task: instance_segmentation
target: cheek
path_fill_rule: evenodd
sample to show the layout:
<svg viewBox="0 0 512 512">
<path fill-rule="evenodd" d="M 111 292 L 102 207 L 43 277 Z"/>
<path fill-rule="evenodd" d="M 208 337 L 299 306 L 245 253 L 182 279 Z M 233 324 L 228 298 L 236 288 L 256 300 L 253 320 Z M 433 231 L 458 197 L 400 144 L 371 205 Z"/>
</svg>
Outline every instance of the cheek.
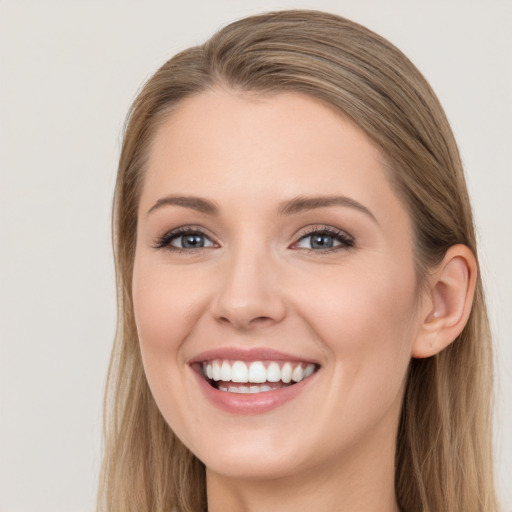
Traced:
<svg viewBox="0 0 512 512">
<path fill-rule="evenodd" d="M 180 283 L 173 282 L 165 270 L 143 255 L 135 260 L 132 287 L 134 313 L 140 348 L 145 374 L 153 395 L 160 409 L 165 408 L 172 410 L 175 406 L 174 400 L 174 393 L 169 393 L 168 385 L 171 380 L 173 384 L 172 388 L 179 395 L 183 369 L 180 363 L 180 348 L 184 335 L 187 320 L 186 307 L 186 302 L 177 290 Z M 171 402 L 163 404 L 162 400 Z"/>
<path fill-rule="evenodd" d="M 193 275 L 188 274 L 188 279 L 180 278 L 180 272 L 169 272 L 169 268 L 145 260 L 143 256 L 135 260 L 133 279 L 132 284 L 135 319 L 142 352 L 163 354 L 176 352 L 190 324 L 194 322 L 194 294 L 189 292 L 197 288 Z"/>
<path fill-rule="evenodd" d="M 177 431 L 182 433 L 181 439 L 186 439 L 188 428 L 199 420 L 187 406 L 186 376 L 182 346 L 197 320 L 194 315 L 194 294 L 189 292 L 195 288 L 190 279 L 183 278 L 183 273 L 170 271 L 150 258 L 145 259 L 143 256 L 135 260 L 132 287 L 134 313 L 142 359 L 145 374 L 154 399 L 166 420 Z M 185 427 L 184 418 L 188 418 L 188 427 Z"/>
<path fill-rule="evenodd" d="M 385 267 L 387 271 L 379 271 L 378 267 L 365 266 L 361 269 L 353 268 L 334 273 L 329 279 L 323 279 L 324 286 L 316 288 L 321 301 L 312 300 L 310 294 L 303 294 L 302 313 L 314 330 L 319 339 L 323 340 L 338 368 L 345 378 L 359 379 L 357 381 L 377 384 L 376 381 L 392 383 L 395 388 L 401 384 L 411 357 L 411 348 L 416 332 L 415 318 L 416 314 L 415 299 L 416 290 L 414 269 L 411 265 L 405 266 L 389 263 Z"/>
<path fill-rule="evenodd" d="M 413 269 L 410 274 L 387 272 L 370 272 L 367 267 L 365 273 L 350 272 L 341 277 L 325 281 L 321 303 L 312 300 L 304 294 L 304 307 L 302 313 L 320 341 L 329 350 L 329 360 L 335 363 L 324 368 L 330 385 L 324 399 L 323 422 L 331 427 L 332 437 L 337 438 L 336 432 L 345 432 L 344 442 L 353 441 L 378 425 L 385 425 L 390 439 L 394 436 L 397 418 L 401 405 L 406 376 L 411 356 L 411 348 L 415 333 L 414 314 L 415 282 Z"/>
</svg>

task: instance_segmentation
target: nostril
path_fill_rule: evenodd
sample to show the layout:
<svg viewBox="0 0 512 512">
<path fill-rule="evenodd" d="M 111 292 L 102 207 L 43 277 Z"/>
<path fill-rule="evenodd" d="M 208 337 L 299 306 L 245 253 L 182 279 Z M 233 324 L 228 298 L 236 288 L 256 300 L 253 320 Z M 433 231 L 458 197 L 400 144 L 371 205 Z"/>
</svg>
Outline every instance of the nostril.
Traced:
<svg viewBox="0 0 512 512">
<path fill-rule="evenodd" d="M 250 321 L 250 324 L 259 324 L 263 323 L 272 322 L 272 319 L 269 317 L 264 316 L 260 316 L 255 318 Z"/>
<path fill-rule="evenodd" d="M 262 326 L 268 323 L 274 322 L 274 320 L 267 316 L 261 316 L 249 319 L 245 319 L 241 317 L 237 317 L 229 318 L 225 316 L 217 317 L 217 321 L 225 325 L 232 325 L 236 328 L 242 330 L 249 329 L 255 326 Z"/>
</svg>

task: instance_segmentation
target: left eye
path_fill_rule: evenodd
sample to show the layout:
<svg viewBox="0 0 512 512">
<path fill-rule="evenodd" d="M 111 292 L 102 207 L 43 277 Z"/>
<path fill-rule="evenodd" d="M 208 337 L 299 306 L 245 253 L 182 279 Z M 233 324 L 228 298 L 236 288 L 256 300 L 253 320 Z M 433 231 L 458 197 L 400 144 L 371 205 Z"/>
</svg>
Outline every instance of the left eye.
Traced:
<svg viewBox="0 0 512 512">
<path fill-rule="evenodd" d="M 193 249 L 207 247 L 213 247 L 214 243 L 205 235 L 199 232 L 189 232 L 185 233 L 177 234 L 171 237 L 168 241 L 168 245 L 181 249 Z"/>
<path fill-rule="evenodd" d="M 320 250 L 327 250 L 339 247 L 351 247 L 354 241 L 342 233 L 336 233 L 322 232 L 314 232 L 300 238 L 295 247 L 307 249 Z"/>
</svg>

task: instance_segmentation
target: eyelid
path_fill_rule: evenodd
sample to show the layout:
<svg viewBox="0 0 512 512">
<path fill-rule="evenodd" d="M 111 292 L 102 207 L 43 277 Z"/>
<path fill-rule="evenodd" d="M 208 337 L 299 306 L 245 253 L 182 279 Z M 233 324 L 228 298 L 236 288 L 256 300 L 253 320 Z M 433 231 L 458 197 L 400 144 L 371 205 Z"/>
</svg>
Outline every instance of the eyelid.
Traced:
<svg viewBox="0 0 512 512">
<path fill-rule="evenodd" d="M 210 248 L 209 247 L 195 248 L 181 248 L 171 245 L 171 241 L 176 238 L 183 235 L 197 233 L 202 235 L 209 239 L 217 248 L 219 245 L 215 238 L 202 227 L 194 225 L 184 225 L 167 231 L 162 235 L 156 238 L 153 243 L 153 247 L 157 249 L 167 249 L 171 251 L 181 252 L 182 251 L 192 252 L 198 250 Z"/>
<path fill-rule="evenodd" d="M 355 243 L 354 237 L 344 230 L 327 225 L 314 225 L 306 228 L 296 236 L 296 240 L 290 248 L 297 250 L 304 250 L 309 252 L 322 253 L 333 252 L 339 250 L 344 250 L 352 248 Z M 296 247 L 299 242 L 308 237 L 315 234 L 326 234 L 336 239 L 341 243 L 335 247 L 324 249 L 300 248 Z"/>
<path fill-rule="evenodd" d="M 302 229 L 295 237 L 295 242 L 288 248 L 292 249 L 318 253 L 334 252 L 338 250 L 348 249 L 354 246 L 354 237 L 344 230 L 327 225 L 312 225 Z M 191 252 L 199 250 L 211 248 L 212 247 L 186 248 L 181 248 L 171 245 L 172 240 L 182 235 L 189 234 L 198 233 L 204 236 L 213 243 L 213 247 L 219 247 L 220 245 L 208 231 L 200 226 L 194 225 L 183 225 L 165 232 L 154 240 L 153 247 L 157 249 L 167 249 L 171 251 L 182 252 Z M 323 249 L 300 248 L 296 245 L 302 240 L 314 234 L 325 234 L 334 238 L 340 242 L 340 244 L 331 248 Z"/>
</svg>

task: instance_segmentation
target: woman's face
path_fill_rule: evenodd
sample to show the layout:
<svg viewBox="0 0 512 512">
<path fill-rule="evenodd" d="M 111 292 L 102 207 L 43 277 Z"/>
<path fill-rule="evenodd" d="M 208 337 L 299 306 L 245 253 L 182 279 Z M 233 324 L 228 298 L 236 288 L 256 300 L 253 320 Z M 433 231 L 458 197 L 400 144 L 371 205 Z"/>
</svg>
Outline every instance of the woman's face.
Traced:
<svg viewBox="0 0 512 512">
<path fill-rule="evenodd" d="M 212 472 L 232 477 L 264 479 L 347 468 L 387 460 L 392 465 L 397 425 L 411 348 L 419 332 L 411 220 L 386 175 L 381 154 L 361 130 L 312 98 L 292 92 L 264 96 L 217 89 L 185 99 L 158 129 L 151 148 L 140 202 L 133 286 L 135 315 L 146 376 L 159 409 L 177 436 Z"/>
</svg>

